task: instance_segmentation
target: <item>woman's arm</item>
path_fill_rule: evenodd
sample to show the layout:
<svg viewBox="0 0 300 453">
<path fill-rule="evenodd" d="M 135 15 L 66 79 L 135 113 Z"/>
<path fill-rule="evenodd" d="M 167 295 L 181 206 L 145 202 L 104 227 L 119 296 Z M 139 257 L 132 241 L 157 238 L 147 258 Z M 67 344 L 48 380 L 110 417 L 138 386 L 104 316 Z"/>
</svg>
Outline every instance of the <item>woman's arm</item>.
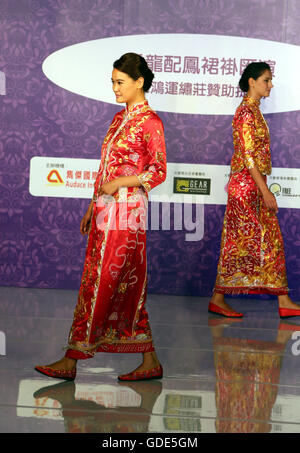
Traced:
<svg viewBox="0 0 300 453">
<path fill-rule="evenodd" d="M 255 167 L 249 169 L 249 171 L 251 175 L 259 189 L 263 197 L 265 204 L 267 208 L 273 211 L 278 212 L 278 208 L 276 199 L 274 195 L 269 190 L 264 178 L 256 166 L 253 166 Z"/>
<path fill-rule="evenodd" d="M 238 129 L 239 131 L 239 137 L 241 144 L 242 155 L 245 167 L 247 168 L 259 189 L 263 197 L 264 202 L 267 208 L 278 213 L 278 208 L 277 203 L 274 195 L 270 192 L 263 176 L 259 170 L 256 163 L 257 146 L 256 139 L 256 129 L 254 115 L 247 108 L 241 117 Z"/>
<path fill-rule="evenodd" d="M 99 190 L 98 194 L 99 196 L 103 194 L 112 195 L 121 187 L 137 187 L 141 186 L 141 184 L 137 176 L 136 175 L 133 175 L 129 176 L 123 176 L 116 178 L 116 179 L 102 185 Z"/>
<path fill-rule="evenodd" d="M 162 121 L 158 118 L 153 118 L 145 123 L 144 128 L 144 138 L 147 144 L 147 150 L 149 158 L 148 162 L 143 171 L 137 176 L 144 189 L 148 192 L 158 185 L 165 181 L 167 169 L 166 156 L 166 149 L 163 125 Z"/>
</svg>

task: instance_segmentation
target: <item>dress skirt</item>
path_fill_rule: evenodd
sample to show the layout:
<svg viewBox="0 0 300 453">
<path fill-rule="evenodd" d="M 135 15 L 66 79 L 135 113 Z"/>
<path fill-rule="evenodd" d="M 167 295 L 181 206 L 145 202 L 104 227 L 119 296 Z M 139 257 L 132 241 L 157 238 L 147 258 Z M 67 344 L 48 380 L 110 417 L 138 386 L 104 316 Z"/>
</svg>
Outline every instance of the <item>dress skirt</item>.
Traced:
<svg viewBox="0 0 300 453">
<path fill-rule="evenodd" d="M 66 357 L 77 359 L 84 359 L 93 357 L 96 352 L 136 353 L 153 351 L 152 335 L 145 306 L 147 290 L 146 233 L 145 223 L 147 208 L 147 197 L 137 194 L 133 201 L 120 202 L 107 195 L 100 197 L 94 205 L 80 289 L 72 326 L 70 331 Z"/>
<path fill-rule="evenodd" d="M 263 199 L 248 169 L 243 170 L 232 174 L 228 186 L 228 201 L 224 221 L 221 240 L 221 250 L 214 292 L 224 294 L 256 294 L 265 293 L 277 295 L 282 295 L 288 293 L 283 239 L 276 214 L 265 206 Z"/>
</svg>

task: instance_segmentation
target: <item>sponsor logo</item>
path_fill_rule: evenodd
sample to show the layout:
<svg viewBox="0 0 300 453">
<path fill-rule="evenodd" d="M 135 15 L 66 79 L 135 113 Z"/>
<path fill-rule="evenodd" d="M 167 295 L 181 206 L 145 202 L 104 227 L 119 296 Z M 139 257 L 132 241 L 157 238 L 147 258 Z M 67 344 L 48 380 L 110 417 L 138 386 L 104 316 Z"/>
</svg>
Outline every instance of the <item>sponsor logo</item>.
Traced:
<svg viewBox="0 0 300 453">
<path fill-rule="evenodd" d="M 300 195 L 298 194 L 292 193 L 292 188 L 290 187 L 282 187 L 277 183 L 272 183 L 269 187 L 270 191 L 275 195 L 277 196 L 281 195 L 283 197 L 299 197 Z"/>
<path fill-rule="evenodd" d="M 269 187 L 269 189 L 274 195 L 279 196 L 281 192 L 281 186 L 277 183 L 272 183 Z"/>
<path fill-rule="evenodd" d="M 64 183 L 64 182 L 58 171 L 58 170 L 53 169 L 55 170 L 51 170 L 47 177 L 47 181 L 51 184 L 49 185 L 63 185 Z"/>
<path fill-rule="evenodd" d="M 211 183 L 211 179 L 203 178 L 184 178 L 174 177 L 174 183 L 173 192 L 178 193 L 198 195 L 210 195 Z"/>
</svg>

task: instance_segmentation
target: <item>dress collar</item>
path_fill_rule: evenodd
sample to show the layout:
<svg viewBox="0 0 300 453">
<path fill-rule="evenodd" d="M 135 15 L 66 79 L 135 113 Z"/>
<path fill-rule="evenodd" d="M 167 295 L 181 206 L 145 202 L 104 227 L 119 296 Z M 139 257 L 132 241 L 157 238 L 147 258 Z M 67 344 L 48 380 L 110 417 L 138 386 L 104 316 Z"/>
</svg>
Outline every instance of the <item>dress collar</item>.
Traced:
<svg viewBox="0 0 300 453">
<path fill-rule="evenodd" d="M 255 106 L 259 107 L 260 103 L 260 101 L 258 101 L 251 97 L 246 94 L 243 99 L 243 101 L 244 101 L 251 105 L 255 105 Z"/>
<path fill-rule="evenodd" d="M 148 106 L 148 101 L 146 100 L 143 101 L 135 104 L 133 104 L 129 109 L 126 104 L 125 111 L 126 116 L 131 116 L 136 114 L 140 112 L 143 108 Z"/>
</svg>

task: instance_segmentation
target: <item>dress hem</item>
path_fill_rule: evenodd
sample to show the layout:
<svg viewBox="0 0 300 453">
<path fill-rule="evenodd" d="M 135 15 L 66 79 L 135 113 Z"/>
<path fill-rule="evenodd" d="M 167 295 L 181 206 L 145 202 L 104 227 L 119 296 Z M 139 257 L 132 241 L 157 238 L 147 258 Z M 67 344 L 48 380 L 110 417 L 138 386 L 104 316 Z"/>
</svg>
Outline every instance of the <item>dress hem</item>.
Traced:
<svg viewBox="0 0 300 453">
<path fill-rule="evenodd" d="M 76 359 L 84 359 L 93 358 L 95 354 L 99 352 L 116 353 L 140 353 L 151 352 L 155 350 L 152 342 L 147 343 L 123 344 L 112 344 L 104 343 L 99 346 L 92 352 L 84 352 L 77 349 L 72 349 L 72 347 L 68 348 L 65 354 L 65 357 Z"/>
<path fill-rule="evenodd" d="M 243 294 L 260 294 L 281 295 L 287 295 L 289 291 L 289 289 L 285 287 L 278 288 L 258 287 L 229 287 L 215 286 L 214 291 L 215 293 L 224 294 L 230 294 L 234 295 Z"/>
</svg>

